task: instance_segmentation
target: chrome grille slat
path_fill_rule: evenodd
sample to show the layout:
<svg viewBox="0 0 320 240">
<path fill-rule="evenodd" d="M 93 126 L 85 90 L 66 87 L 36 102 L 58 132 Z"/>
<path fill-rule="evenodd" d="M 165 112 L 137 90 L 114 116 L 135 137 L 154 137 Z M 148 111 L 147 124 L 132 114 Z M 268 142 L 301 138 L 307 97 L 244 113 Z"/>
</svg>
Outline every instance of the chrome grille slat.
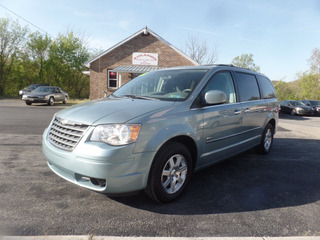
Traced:
<svg viewBox="0 0 320 240">
<path fill-rule="evenodd" d="M 68 143 L 70 142 L 77 143 L 77 139 L 73 139 L 63 136 L 58 137 L 55 135 L 50 133 L 51 138 L 54 140 L 59 141 L 59 140 L 64 143 Z"/>
<path fill-rule="evenodd" d="M 78 127 L 76 127 L 69 125 L 66 124 L 64 125 L 61 123 L 57 121 L 56 123 L 55 121 L 55 125 L 56 125 L 63 128 L 67 130 L 71 130 L 83 132 L 84 131 L 87 129 L 87 125 L 86 124 L 84 128 L 84 125 L 74 125 Z"/>
<path fill-rule="evenodd" d="M 76 145 L 77 145 L 84 133 L 88 127 L 89 126 L 84 124 L 78 123 L 63 123 L 61 119 L 55 118 L 50 128 L 48 136 L 49 141 L 55 146 L 64 150 L 71 151 L 73 150 Z"/>
<path fill-rule="evenodd" d="M 72 130 L 74 131 L 67 131 L 69 130 L 61 127 L 57 127 L 53 125 L 52 127 L 52 131 L 53 130 L 57 132 L 61 132 L 60 133 L 64 134 L 68 133 L 70 135 L 80 137 L 82 136 L 83 132 Z"/>
</svg>

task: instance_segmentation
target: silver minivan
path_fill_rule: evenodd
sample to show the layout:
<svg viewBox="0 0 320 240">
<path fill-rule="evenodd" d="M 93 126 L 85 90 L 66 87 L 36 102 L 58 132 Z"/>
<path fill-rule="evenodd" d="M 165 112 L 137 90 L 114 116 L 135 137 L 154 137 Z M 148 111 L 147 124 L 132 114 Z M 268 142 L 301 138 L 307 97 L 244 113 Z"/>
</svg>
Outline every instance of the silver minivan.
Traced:
<svg viewBox="0 0 320 240">
<path fill-rule="evenodd" d="M 271 149 L 277 125 L 279 110 L 275 90 L 270 80 L 264 75 L 244 69 L 226 65 L 209 66 L 180 67 L 151 72 L 140 76 L 127 83 L 107 98 L 76 105 L 56 113 L 43 135 L 43 151 L 51 170 L 64 179 L 86 188 L 111 195 L 145 190 L 148 196 L 159 202 L 169 202 L 178 198 L 185 189 L 193 172 L 213 164 L 254 147 L 266 155 Z"/>
</svg>

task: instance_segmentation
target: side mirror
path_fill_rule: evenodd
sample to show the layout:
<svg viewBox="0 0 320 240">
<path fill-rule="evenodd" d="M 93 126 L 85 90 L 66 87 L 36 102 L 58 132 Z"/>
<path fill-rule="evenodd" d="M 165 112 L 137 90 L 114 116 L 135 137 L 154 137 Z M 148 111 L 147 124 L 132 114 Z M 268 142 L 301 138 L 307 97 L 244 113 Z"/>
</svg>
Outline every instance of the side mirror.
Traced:
<svg viewBox="0 0 320 240">
<path fill-rule="evenodd" d="M 222 91 L 218 90 L 213 90 L 209 91 L 205 94 L 204 99 L 206 105 L 213 105 L 222 104 L 227 102 L 227 98 L 226 94 Z"/>
</svg>

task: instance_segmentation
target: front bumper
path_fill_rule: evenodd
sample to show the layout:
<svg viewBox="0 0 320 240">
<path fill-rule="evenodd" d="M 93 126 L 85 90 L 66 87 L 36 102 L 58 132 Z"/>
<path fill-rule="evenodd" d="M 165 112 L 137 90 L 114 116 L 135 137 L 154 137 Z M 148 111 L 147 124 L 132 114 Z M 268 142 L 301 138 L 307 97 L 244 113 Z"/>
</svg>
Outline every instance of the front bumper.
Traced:
<svg viewBox="0 0 320 240">
<path fill-rule="evenodd" d="M 48 99 L 44 98 L 34 98 L 26 97 L 24 94 L 22 97 L 22 101 L 23 100 L 27 102 L 38 103 L 47 103 L 48 101 Z"/>
<path fill-rule="evenodd" d="M 316 115 L 320 115 L 320 108 L 316 109 L 314 111 L 315 116 Z"/>
<path fill-rule="evenodd" d="M 155 154 L 154 152 L 148 152 L 133 154 L 134 144 L 116 147 L 99 142 L 94 142 L 86 141 L 89 135 L 88 130 L 73 151 L 67 151 L 57 148 L 50 143 L 47 138 L 47 133 L 48 129 L 46 129 L 43 135 L 42 144 L 42 149 L 51 170 L 61 177 L 73 183 L 86 188 L 100 192 L 112 194 L 126 193 L 140 190 L 146 188 L 149 171 Z"/>
<path fill-rule="evenodd" d="M 302 109 L 304 110 L 296 109 L 296 113 L 299 115 L 313 115 L 314 113 L 314 111 L 312 110 L 306 110 Z"/>
</svg>

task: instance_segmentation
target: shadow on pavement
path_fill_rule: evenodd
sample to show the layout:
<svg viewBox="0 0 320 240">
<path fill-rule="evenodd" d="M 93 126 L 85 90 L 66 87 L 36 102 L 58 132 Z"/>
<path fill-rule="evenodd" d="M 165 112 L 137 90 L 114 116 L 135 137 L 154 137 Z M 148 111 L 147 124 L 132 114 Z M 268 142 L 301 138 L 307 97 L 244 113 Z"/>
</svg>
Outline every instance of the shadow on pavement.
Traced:
<svg viewBox="0 0 320 240">
<path fill-rule="evenodd" d="M 198 172 L 194 174 L 188 187 L 183 195 L 175 202 L 167 204 L 157 204 L 148 199 L 144 193 L 135 196 L 119 198 L 111 198 L 114 200 L 125 205 L 152 212 L 164 214 L 183 215 L 209 214 L 253 211 L 302 205 L 315 202 L 320 200 L 320 162 L 318 154 L 320 149 L 320 140 L 288 139 L 276 139 L 274 143 L 272 152 L 268 155 L 259 155 L 253 149 L 230 159 Z"/>
</svg>

